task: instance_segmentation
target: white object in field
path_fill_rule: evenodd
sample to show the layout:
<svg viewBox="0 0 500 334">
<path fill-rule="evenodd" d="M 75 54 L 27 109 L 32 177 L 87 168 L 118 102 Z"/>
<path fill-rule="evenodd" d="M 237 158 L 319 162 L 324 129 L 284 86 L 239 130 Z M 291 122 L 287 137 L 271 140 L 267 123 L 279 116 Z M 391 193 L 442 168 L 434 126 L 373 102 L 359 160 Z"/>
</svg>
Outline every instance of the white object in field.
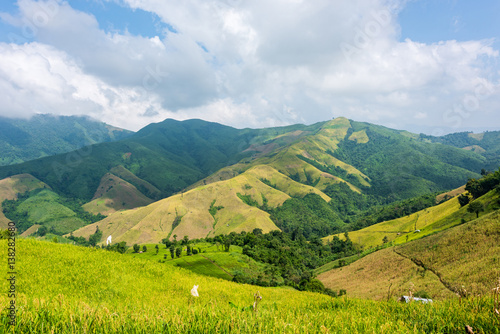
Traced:
<svg viewBox="0 0 500 334">
<path fill-rule="evenodd" d="M 106 243 L 106 245 L 108 245 L 112 243 L 112 236 L 111 235 L 107 238 Z"/>
<path fill-rule="evenodd" d="M 197 292 L 198 285 L 194 285 L 192 289 L 191 290 L 191 295 L 195 297 L 199 297 L 198 290 Z"/>
</svg>

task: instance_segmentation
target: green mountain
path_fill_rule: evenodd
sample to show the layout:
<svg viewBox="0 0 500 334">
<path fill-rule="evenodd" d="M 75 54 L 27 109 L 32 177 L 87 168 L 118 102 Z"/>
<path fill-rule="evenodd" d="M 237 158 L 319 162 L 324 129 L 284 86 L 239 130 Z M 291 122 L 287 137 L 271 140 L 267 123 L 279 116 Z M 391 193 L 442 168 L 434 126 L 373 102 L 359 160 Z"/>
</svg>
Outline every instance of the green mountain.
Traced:
<svg viewBox="0 0 500 334">
<path fill-rule="evenodd" d="M 339 213 L 342 207 L 329 199 L 342 193 L 347 204 L 354 205 L 354 210 L 361 210 L 363 205 L 367 206 L 383 204 L 432 192 L 448 190 L 464 184 L 468 178 L 476 177 L 487 159 L 477 153 L 441 144 L 421 142 L 407 133 L 369 124 L 350 121 L 344 118 L 333 120 L 271 136 L 258 145 L 254 144 L 240 154 L 253 153 L 236 163 L 222 169 L 189 187 L 187 191 L 139 209 L 116 213 L 96 224 L 108 234 L 128 243 L 159 242 L 162 238 L 183 237 L 198 238 L 234 232 L 251 231 L 255 228 L 261 228 L 265 233 L 276 228 L 290 233 L 298 229 L 308 238 L 321 237 L 344 230 L 346 218 Z M 87 237 L 95 232 L 96 226 L 89 226 L 75 232 L 76 236 Z"/>
<path fill-rule="evenodd" d="M 257 130 L 248 129 L 240 130 L 214 123 L 192 120 L 181 122 L 169 119 L 163 122 L 149 125 L 126 139 L 114 142 L 91 145 L 76 151 L 35 160 L 16 165 L 0 167 L 0 178 L 25 173 L 30 174 L 49 185 L 57 193 L 64 196 L 90 201 L 94 196 L 103 176 L 114 169 L 129 176 L 125 179 L 140 190 L 145 195 L 155 200 L 172 195 L 223 167 L 239 161 L 243 157 L 251 155 L 251 151 L 244 151 L 252 145 L 296 128 L 306 127 L 301 125 L 288 127 Z"/>
<path fill-rule="evenodd" d="M 96 143 L 107 142 L 123 139 L 131 134 L 131 131 L 121 129 L 81 116 L 69 116 L 35 115 L 30 120 L 20 119 L 13 119 L 0 117 L 0 166 L 5 165 L 10 165 L 61 153 L 73 151 L 82 147 Z"/>
<path fill-rule="evenodd" d="M 420 134 L 420 139 L 424 141 L 428 141 L 452 146 L 479 153 L 487 159 L 487 163 L 484 167 L 486 171 L 494 171 L 500 164 L 500 131 L 487 131 L 489 132 L 479 133 L 465 132 L 449 134 L 441 137 L 429 136 Z"/>
</svg>

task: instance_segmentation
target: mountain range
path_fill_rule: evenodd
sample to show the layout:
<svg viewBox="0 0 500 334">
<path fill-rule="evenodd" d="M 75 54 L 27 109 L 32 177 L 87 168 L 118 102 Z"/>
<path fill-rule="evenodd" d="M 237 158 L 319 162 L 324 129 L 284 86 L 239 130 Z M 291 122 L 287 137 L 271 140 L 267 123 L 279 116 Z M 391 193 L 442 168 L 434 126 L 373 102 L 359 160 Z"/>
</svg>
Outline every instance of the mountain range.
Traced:
<svg viewBox="0 0 500 334">
<path fill-rule="evenodd" d="M 343 229 L 347 222 L 331 202 L 340 195 L 357 199 L 366 206 L 385 204 L 429 193 L 457 188 L 469 179 L 478 177 L 482 169 L 490 169 L 498 163 L 500 148 L 497 131 L 480 134 L 464 133 L 435 137 L 414 134 L 367 123 L 357 122 L 340 117 L 329 121 L 313 124 L 261 129 L 239 129 L 200 120 L 177 121 L 169 119 L 146 127 L 122 140 L 91 145 L 78 150 L 0 168 L 0 179 L 21 174 L 29 175 L 45 185 L 43 192 L 51 192 L 57 196 L 43 196 L 43 200 L 52 200 L 68 208 L 68 199 L 76 201 L 81 209 L 95 215 L 104 214 L 110 217 L 85 227 L 90 220 L 58 227 L 55 219 L 47 218 L 55 232 L 87 236 L 95 231 L 95 224 L 118 240 L 133 242 L 157 242 L 164 238 L 187 235 L 191 238 L 260 228 L 264 231 L 292 228 L 291 221 L 299 219 L 314 224 L 305 212 L 311 213 L 322 225 L 309 228 L 309 235 L 324 236 Z M 32 216 L 24 226 L 37 223 Z M 41 190 L 33 190 L 32 196 L 40 196 Z"/>
</svg>

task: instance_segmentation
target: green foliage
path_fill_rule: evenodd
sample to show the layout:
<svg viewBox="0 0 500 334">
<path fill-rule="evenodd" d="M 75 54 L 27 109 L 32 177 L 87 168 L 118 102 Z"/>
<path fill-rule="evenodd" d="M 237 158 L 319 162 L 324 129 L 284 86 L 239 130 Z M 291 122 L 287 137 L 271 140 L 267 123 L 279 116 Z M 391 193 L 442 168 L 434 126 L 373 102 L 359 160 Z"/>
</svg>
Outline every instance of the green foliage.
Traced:
<svg viewBox="0 0 500 334">
<path fill-rule="evenodd" d="M 94 247 L 101 241 L 103 232 L 97 227 L 96 232 L 92 235 L 89 238 L 89 245 Z"/>
<path fill-rule="evenodd" d="M 140 249 L 140 246 L 138 244 L 134 244 L 133 247 L 133 251 L 136 253 L 138 253 Z"/>
<path fill-rule="evenodd" d="M 309 194 L 302 198 L 292 198 L 287 200 L 280 206 L 274 209 L 270 210 L 270 217 L 277 226 L 283 231 L 289 233 L 302 234 L 307 240 L 314 236 L 318 236 L 322 237 L 340 231 L 344 225 L 334 210 L 317 194 Z"/>
<path fill-rule="evenodd" d="M 181 255 L 182 251 L 183 250 L 179 247 L 177 247 L 175 250 L 175 254 L 178 259 Z"/>
<path fill-rule="evenodd" d="M 112 245 L 107 245 L 105 248 L 106 250 L 116 252 L 122 254 L 124 254 L 127 250 L 126 242 L 122 241 L 123 242 L 116 243 Z"/>
<path fill-rule="evenodd" d="M 468 194 L 461 194 L 458 196 L 458 200 L 461 207 L 465 206 L 465 205 L 469 204 L 470 200 L 470 198 Z"/>
<path fill-rule="evenodd" d="M 147 246 L 145 245 L 143 245 L 142 250 L 143 252 L 147 252 Z"/>
<path fill-rule="evenodd" d="M 257 201 L 253 199 L 251 195 L 244 195 L 240 193 L 237 193 L 237 196 L 246 204 L 250 206 L 259 207 L 259 205 Z"/>
<path fill-rule="evenodd" d="M 484 211 L 484 206 L 481 202 L 477 201 L 474 201 L 470 203 L 467 209 L 468 212 L 475 213 L 477 218 L 479 217 L 479 213 Z"/>
<path fill-rule="evenodd" d="M 211 204 L 209 210 L 209 212 L 215 220 L 215 216 L 218 211 L 224 208 L 223 206 L 214 206 L 216 199 L 214 199 Z"/>
<path fill-rule="evenodd" d="M 465 189 L 471 194 L 474 199 L 476 199 L 494 189 L 500 185 L 500 169 L 494 173 L 490 173 L 485 175 L 480 179 L 470 179 L 467 183 Z"/>
</svg>

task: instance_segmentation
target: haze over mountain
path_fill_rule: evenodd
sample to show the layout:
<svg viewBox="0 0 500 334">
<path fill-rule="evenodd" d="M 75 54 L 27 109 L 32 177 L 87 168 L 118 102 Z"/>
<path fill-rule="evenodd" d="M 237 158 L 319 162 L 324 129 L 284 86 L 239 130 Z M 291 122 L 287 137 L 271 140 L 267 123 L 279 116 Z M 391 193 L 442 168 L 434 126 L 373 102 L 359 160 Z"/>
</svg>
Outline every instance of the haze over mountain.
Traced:
<svg viewBox="0 0 500 334">
<path fill-rule="evenodd" d="M 8 165 L 15 164 L 43 157 L 72 151 L 88 145 L 122 139 L 133 133 L 127 130 L 117 128 L 113 126 L 82 116 L 58 116 L 46 114 L 45 115 L 39 114 L 34 116 L 29 119 L 20 119 L 0 117 L 0 165 Z"/>
</svg>

